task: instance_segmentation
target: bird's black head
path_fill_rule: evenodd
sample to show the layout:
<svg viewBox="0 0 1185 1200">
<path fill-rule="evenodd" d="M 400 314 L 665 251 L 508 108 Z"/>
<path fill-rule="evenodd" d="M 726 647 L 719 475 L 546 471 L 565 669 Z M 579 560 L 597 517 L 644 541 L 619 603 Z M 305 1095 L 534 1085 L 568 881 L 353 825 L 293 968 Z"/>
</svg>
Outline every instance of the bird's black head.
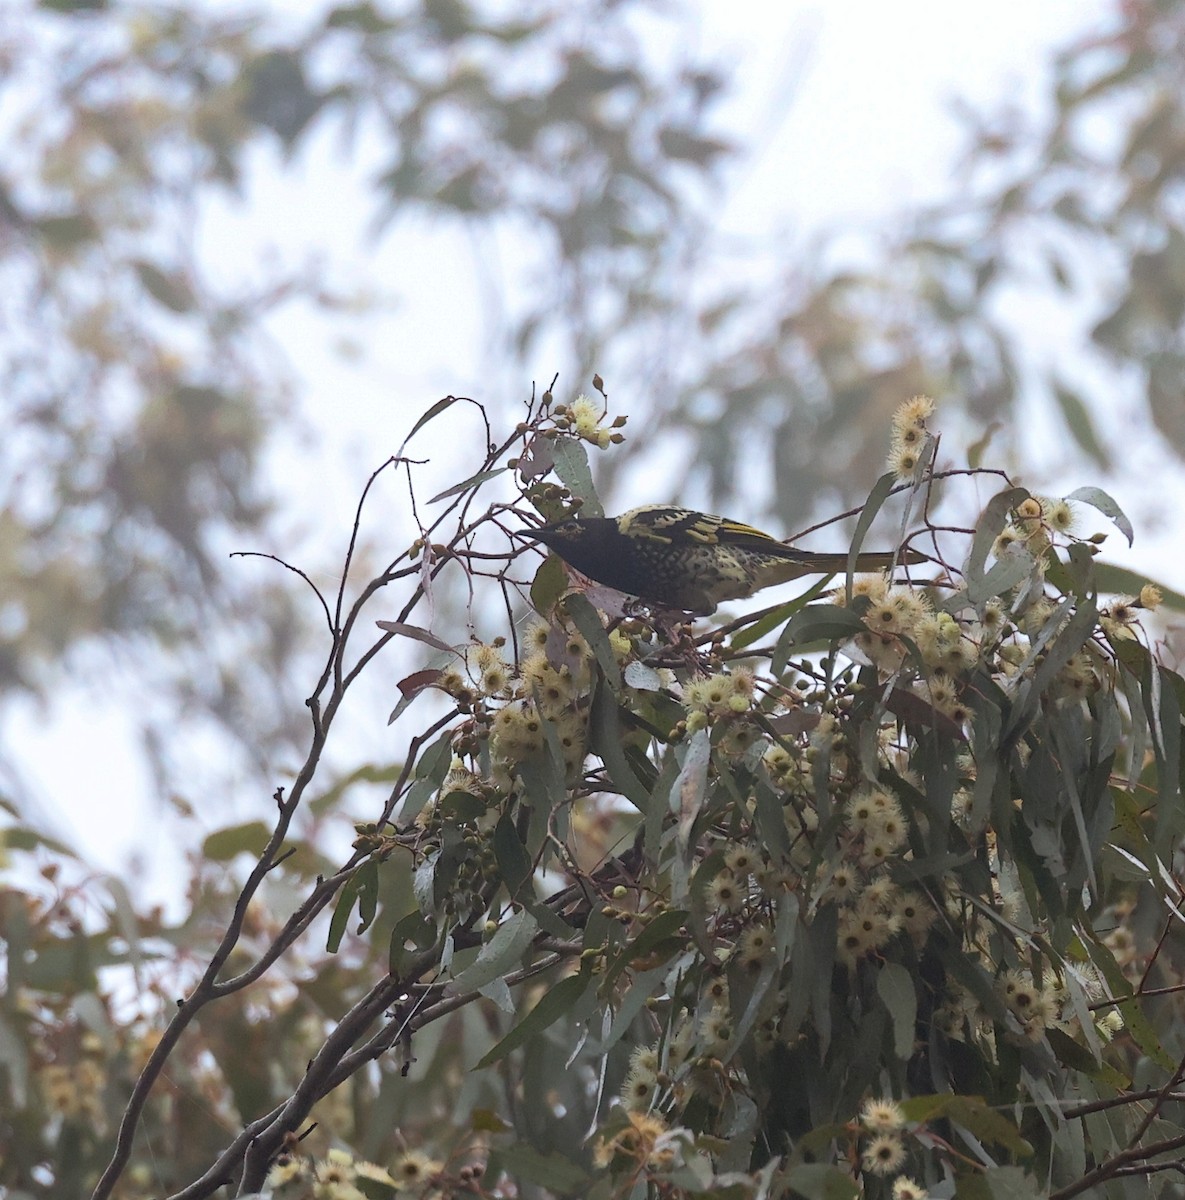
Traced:
<svg viewBox="0 0 1185 1200">
<path fill-rule="evenodd" d="M 532 529 L 519 531 L 521 535 L 538 541 L 554 549 L 575 545 L 587 540 L 592 535 L 595 522 L 571 517 Z"/>
<path fill-rule="evenodd" d="M 521 535 L 542 543 L 579 570 L 595 579 L 604 581 L 608 545 L 614 534 L 618 534 L 616 521 L 608 518 L 565 519 L 532 529 L 519 531 Z"/>
</svg>

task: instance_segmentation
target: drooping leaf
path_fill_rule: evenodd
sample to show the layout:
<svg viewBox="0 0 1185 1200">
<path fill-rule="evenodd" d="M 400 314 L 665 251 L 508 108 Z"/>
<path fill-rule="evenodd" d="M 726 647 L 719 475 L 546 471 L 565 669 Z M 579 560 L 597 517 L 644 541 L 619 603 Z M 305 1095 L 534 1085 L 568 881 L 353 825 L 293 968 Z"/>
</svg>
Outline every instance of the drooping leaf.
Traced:
<svg viewBox="0 0 1185 1200">
<path fill-rule="evenodd" d="M 553 444 L 553 463 L 556 474 L 573 495 L 583 501 L 581 513 L 589 517 L 603 517 L 603 509 L 597 496 L 589 467 L 587 452 L 584 442 L 574 437 L 559 437 Z"/>
<path fill-rule="evenodd" d="M 829 642 L 847 639 L 867 631 L 867 627 L 861 617 L 847 608 L 830 604 L 808 606 L 795 614 L 787 624 L 783 635 L 791 646 L 800 651 L 807 647 L 823 642 Z"/>
<path fill-rule="evenodd" d="M 886 473 L 876 481 L 862 509 L 855 528 L 849 553 L 847 574 L 849 582 L 854 572 L 856 561 L 868 531 L 880 510 L 898 482 L 894 473 Z"/>
<path fill-rule="evenodd" d="M 565 608 L 592 651 L 607 683 L 614 693 L 620 692 L 622 685 L 620 668 L 599 615 L 586 598 L 578 593 L 573 593 L 565 600 Z"/>
<path fill-rule="evenodd" d="M 436 939 L 436 925 L 417 908 L 408 913 L 396 922 L 391 933 L 388 951 L 388 970 L 391 975 L 398 976 L 408 960 L 413 954 L 424 951 L 431 947 Z"/>
<path fill-rule="evenodd" d="M 1185 613 L 1185 595 L 1156 580 L 1151 580 L 1141 573 L 1107 562 L 1096 559 L 1093 564 L 1094 576 L 1099 591 L 1105 593 L 1138 595 L 1145 583 L 1152 583 L 1162 594 L 1164 607 Z"/>
<path fill-rule="evenodd" d="M 807 1200 L 856 1200 L 861 1194 L 861 1189 L 850 1173 L 822 1163 L 797 1164 L 786 1171 L 786 1181 L 793 1195 L 800 1195 Z"/>
<path fill-rule="evenodd" d="M 668 909 L 653 919 L 637 937 L 629 941 L 606 970 L 606 983 L 610 984 L 632 963 L 647 956 L 665 942 L 685 940 L 683 928 L 689 914 L 685 909 Z"/>
<path fill-rule="evenodd" d="M 595 690 L 589 724 L 590 750 L 602 759 L 612 784 L 643 814 L 654 808 L 661 810 L 661 805 L 654 805 L 650 788 L 625 753 L 621 724 L 620 710 L 616 701 L 608 688 L 599 688 Z"/>
<path fill-rule="evenodd" d="M 503 814 L 495 826 L 492 839 L 492 843 L 497 863 L 507 890 L 512 899 L 516 898 L 523 886 L 532 877 L 533 867 L 531 858 L 521 840 L 513 820 L 509 814 Z"/>
<path fill-rule="evenodd" d="M 450 653 L 458 653 L 457 649 L 442 640 L 428 630 L 403 622 L 384 620 L 377 620 L 376 625 L 383 631 L 422 642 L 436 649 Z"/>
<path fill-rule="evenodd" d="M 471 490 L 475 490 L 485 483 L 507 472 L 509 467 L 498 467 L 484 470 L 473 475 L 459 483 L 443 490 L 430 498 L 426 503 L 434 503 Z"/>
<path fill-rule="evenodd" d="M 793 600 L 774 607 L 762 614 L 758 614 L 751 624 L 745 625 L 734 634 L 730 642 L 731 648 L 736 652 L 753 644 L 769 633 L 783 625 L 789 619 L 816 599 L 830 586 L 829 577 L 824 576 L 808 589 Z"/>
<path fill-rule="evenodd" d="M 982 578 L 988 555 L 1007 521 L 1008 516 L 1020 503 L 1029 498 L 1029 492 L 1023 488 L 1010 488 L 995 495 L 984 508 L 977 522 L 970 550 L 964 568 L 964 574 L 969 584 Z"/>
<path fill-rule="evenodd" d="M 476 1065 L 477 1069 L 488 1067 L 541 1033 L 566 1013 L 571 1010 L 578 1000 L 594 982 L 590 976 L 581 973 L 564 977 L 554 986 L 548 989 L 527 1015 L 504 1037 L 482 1057 Z"/>
<path fill-rule="evenodd" d="M 1129 519 L 1116 502 L 1109 494 L 1097 487 L 1080 487 L 1066 497 L 1070 501 L 1088 504 L 1109 518 L 1124 535 L 1130 546 L 1134 541 L 1134 530 Z"/>
<path fill-rule="evenodd" d="M 589 1181 L 588 1172 L 577 1163 L 557 1152 L 543 1153 L 521 1140 L 517 1140 L 512 1145 L 499 1148 L 492 1158 L 495 1165 L 501 1167 L 512 1178 L 529 1183 L 557 1195 L 572 1196 L 585 1194 Z"/>
<path fill-rule="evenodd" d="M 568 576 L 562 560 L 556 555 L 552 553 L 546 556 L 536 572 L 530 587 L 530 597 L 532 606 L 536 612 L 545 617 L 550 615 L 556 603 L 568 586 Z"/>
<path fill-rule="evenodd" d="M 1044 1200 L 1048 1193 L 1037 1181 L 1020 1167 L 1004 1166 L 994 1166 L 981 1173 L 966 1175 L 959 1179 L 955 1189 L 955 1200 Z"/>
<path fill-rule="evenodd" d="M 362 934 L 373 920 L 377 908 L 378 892 L 378 860 L 370 857 L 360 865 L 341 888 L 331 921 L 326 948 L 329 953 L 337 954 L 348 924 L 349 918 L 356 904 L 359 911 L 359 926 L 356 933 Z"/>
<path fill-rule="evenodd" d="M 663 685 L 661 676 L 656 670 L 634 659 L 626 665 L 623 676 L 626 685 L 637 690 L 653 692 L 660 691 Z"/>
<path fill-rule="evenodd" d="M 421 429 L 456 403 L 460 398 L 450 395 L 437 401 L 418 418 L 405 438 L 400 448 L 399 454 L 402 455 L 403 451 L 412 439 Z"/>
<path fill-rule="evenodd" d="M 507 973 L 526 953 L 538 929 L 538 923 L 528 911 L 521 909 L 501 923 L 491 939 L 482 945 L 476 960 L 457 975 L 454 980 L 454 986 L 460 991 L 472 990 L 481 987 L 496 977 Z"/>
<path fill-rule="evenodd" d="M 908 1061 L 912 1055 L 915 1041 L 917 1013 L 917 998 L 913 976 L 899 963 L 885 962 L 877 975 L 877 992 L 889 1012 L 892 1022 L 895 1054 L 903 1061 Z"/>
<path fill-rule="evenodd" d="M 152 298 L 171 311 L 178 314 L 187 312 L 195 308 L 195 297 L 184 275 L 179 272 L 166 271 L 155 264 L 146 260 L 141 259 L 134 262 L 133 266 L 142 285 Z"/>
<path fill-rule="evenodd" d="M 398 718 L 422 692 L 436 684 L 442 673 L 441 668 L 428 668 L 412 674 L 398 681 L 397 686 L 401 693 L 401 699 L 388 717 L 387 724 L 392 725 Z"/>
</svg>

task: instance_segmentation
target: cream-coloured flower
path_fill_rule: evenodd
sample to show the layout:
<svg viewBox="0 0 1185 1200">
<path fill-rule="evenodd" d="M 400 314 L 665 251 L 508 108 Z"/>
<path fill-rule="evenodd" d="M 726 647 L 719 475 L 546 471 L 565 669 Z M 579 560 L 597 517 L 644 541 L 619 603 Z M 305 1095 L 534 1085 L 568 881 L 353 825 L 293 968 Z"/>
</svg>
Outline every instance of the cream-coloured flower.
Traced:
<svg viewBox="0 0 1185 1200">
<path fill-rule="evenodd" d="M 753 874 L 760 865 L 760 856 L 749 845 L 735 845 L 728 850 L 725 855 L 725 866 L 738 878 L 745 878 Z"/>
<path fill-rule="evenodd" d="M 390 1173 L 400 1190 L 420 1190 L 442 1171 L 442 1163 L 421 1152 L 415 1151 L 406 1151 L 395 1160 L 390 1169 Z"/>
<path fill-rule="evenodd" d="M 1044 519 L 1052 530 L 1058 533 L 1068 533 L 1074 524 L 1075 516 L 1071 503 L 1065 499 L 1043 499 L 1042 504 Z"/>
<path fill-rule="evenodd" d="M 895 411 L 892 420 L 892 429 L 897 430 L 924 423 L 935 412 L 935 403 L 933 399 L 927 396 L 919 394 L 902 403 Z"/>
<path fill-rule="evenodd" d="M 716 912 L 735 913 L 744 905 L 745 890 L 729 870 L 721 870 L 707 887 L 706 898 L 709 905 Z"/>
<path fill-rule="evenodd" d="M 737 960 L 741 966 L 751 970 L 760 969 L 773 949 L 773 932 L 768 926 L 759 924 L 746 929 L 739 940 L 737 948 Z"/>
<path fill-rule="evenodd" d="M 303 1165 L 300 1159 L 294 1157 L 278 1161 L 270 1168 L 267 1178 L 267 1186 L 272 1189 L 281 1187 L 290 1182 L 300 1179 L 303 1174 Z"/>
<path fill-rule="evenodd" d="M 889 1098 L 879 1098 L 866 1101 L 861 1108 L 860 1116 L 861 1124 L 868 1130 L 874 1133 L 895 1133 L 905 1126 L 905 1116 L 899 1104 Z"/>
<path fill-rule="evenodd" d="M 884 1176 L 896 1173 L 905 1161 L 905 1150 L 901 1139 L 891 1134 L 880 1134 L 869 1141 L 863 1153 L 863 1165 L 865 1170 L 873 1174 Z"/>
<path fill-rule="evenodd" d="M 700 1032 L 705 1053 L 718 1054 L 724 1051 L 732 1036 L 733 1026 L 729 1012 L 725 1008 L 713 1007 L 700 1021 Z"/>
<path fill-rule="evenodd" d="M 650 1107 L 657 1089 L 657 1071 L 655 1067 L 634 1063 L 631 1067 L 621 1087 L 620 1094 L 623 1103 L 627 1109 L 634 1111 L 644 1111 Z"/>
<path fill-rule="evenodd" d="M 892 1200 L 928 1200 L 929 1192 L 915 1181 L 907 1176 L 900 1176 L 893 1182 Z"/>
<path fill-rule="evenodd" d="M 358 1160 L 354 1165 L 357 1178 L 364 1179 L 391 1186 L 395 1186 L 395 1180 L 387 1169 L 377 1164 L 363 1160 Z"/>
</svg>

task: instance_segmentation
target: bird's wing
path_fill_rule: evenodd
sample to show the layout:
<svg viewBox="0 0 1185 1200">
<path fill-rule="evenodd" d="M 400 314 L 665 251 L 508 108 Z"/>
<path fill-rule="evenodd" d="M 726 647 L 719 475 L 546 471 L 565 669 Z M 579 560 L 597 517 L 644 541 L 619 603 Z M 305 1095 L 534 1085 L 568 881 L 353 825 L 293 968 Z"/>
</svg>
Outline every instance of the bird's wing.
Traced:
<svg viewBox="0 0 1185 1200">
<path fill-rule="evenodd" d="M 646 538 L 668 544 L 738 545 L 767 550 L 773 553 L 786 549 L 786 545 L 756 528 L 719 516 L 671 506 L 643 506 L 629 511 L 618 518 L 619 532 L 630 536 Z"/>
</svg>

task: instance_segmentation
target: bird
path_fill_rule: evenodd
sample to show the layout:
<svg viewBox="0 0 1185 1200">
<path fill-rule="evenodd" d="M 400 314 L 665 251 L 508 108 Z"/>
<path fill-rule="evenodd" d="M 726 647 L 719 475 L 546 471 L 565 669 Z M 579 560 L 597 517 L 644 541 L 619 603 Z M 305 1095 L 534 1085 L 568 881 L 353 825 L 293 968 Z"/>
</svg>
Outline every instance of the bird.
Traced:
<svg viewBox="0 0 1185 1200">
<path fill-rule="evenodd" d="M 847 572 L 848 554 L 801 550 L 741 521 L 679 507 L 647 504 L 630 510 L 617 517 L 568 518 L 516 533 L 541 543 L 587 577 L 651 604 L 709 616 L 724 601 L 747 597 L 764 588 L 806 575 Z M 859 554 L 854 565 L 859 572 L 884 571 L 895 563 L 914 564 L 923 561 L 923 556 L 913 551 Z"/>
</svg>

